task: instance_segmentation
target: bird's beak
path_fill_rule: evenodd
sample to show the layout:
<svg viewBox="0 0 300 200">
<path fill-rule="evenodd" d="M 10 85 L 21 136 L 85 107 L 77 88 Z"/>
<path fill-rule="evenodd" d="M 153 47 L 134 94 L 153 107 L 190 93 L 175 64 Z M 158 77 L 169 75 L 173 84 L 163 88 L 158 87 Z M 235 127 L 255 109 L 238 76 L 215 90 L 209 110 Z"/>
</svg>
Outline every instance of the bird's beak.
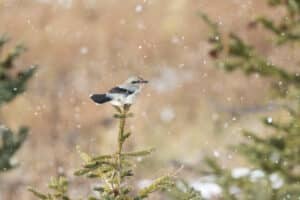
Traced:
<svg viewBox="0 0 300 200">
<path fill-rule="evenodd" d="M 139 81 L 140 83 L 145 84 L 149 82 L 149 81 L 143 79 Z"/>
</svg>

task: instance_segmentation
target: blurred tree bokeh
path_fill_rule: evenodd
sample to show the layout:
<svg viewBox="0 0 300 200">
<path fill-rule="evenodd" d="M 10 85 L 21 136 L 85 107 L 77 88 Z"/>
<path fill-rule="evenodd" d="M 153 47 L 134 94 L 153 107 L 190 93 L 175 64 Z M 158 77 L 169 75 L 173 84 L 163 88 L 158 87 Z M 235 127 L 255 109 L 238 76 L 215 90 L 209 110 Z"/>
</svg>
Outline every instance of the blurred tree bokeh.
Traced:
<svg viewBox="0 0 300 200">
<path fill-rule="evenodd" d="M 259 200 L 268 200 L 299 199 L 300 195 L 300 117 L 300 74 L 295 69 L 294 71 L 288 66 L 279 66 L 269 61 L 266 57 L 257 52 L 255 47 L 249 44 L 234 32 L 226 33 L 222 32 L 217 23 L 212 20 L 206 14 L 201 14 L 203 20 L 211 29 L 211 34 L 208 41 L 213 47 L 209 53 L 212 58 L 216 60 L 217 66 L 229 72 L 240 70 L 249 76 L 253 75 L 265 77 L 268 77 L 273 87 L 272 92 L 273 96 L 272 101 L 276 101 L 281 103 L 283 108 L 288 116 L 288 120 L 278 121 L 269 116 L 262 120 L 264 125 L 271 130 L 272 134 L 260 133 L 245 130 L 243 131 L 244 139 L 242 143 L 231 147 L 232 150 L 238 152 L 249 161 L 250 168 L 239 174 L 234 175 L 233 170 L 223 168 L 215 158 L 206 158 L 206 166 L 201 173 L 208 175 L 213 175 L 217 184 L 223 189 L 219 199 L 232 200 L 238 199 Z M 300 1 L 294 0 L 271 0 L 267 2 L 271 7 L 280 6 L 285 9 L 286 14 L 279 19 L 273 21 L 272 17 L 258 17 L 253 21 L 249 22 L 248 29 L 253 29 L 260 25 L 272 33 L 274 44 L 273 48 L 279 48 L 280 45 L 286 45 L 288 48 L 295 49 L 299 47 L 300 37 Z"/>
<path fill-rule="evenodd" d="M 0 64 L 0 106 L 13 100 L 17 96 L 24 92 L 27 82 L 33 74 L 36 68 L 33 66 L 27 69 L 15 69 L 14 61 L 24 52 L 25 48 L 21 45 L 16 45 L 11 51 L 4 55 L 1 55 Z M 6 171 L 11 169 L 15 167 L 17 164 L 12 162 L 12 158 L 21 146 L 23 143 L 28 133 L 28 127 L 20 127 L 16 134 L 2 123 L 1 122 L 0 133 L 1 142 L 0 145 L 0 172 Z M 5 45 L 9 39 L 5 34 L 0 37 L 0 52 L 1 54 Z"/>
</svg>

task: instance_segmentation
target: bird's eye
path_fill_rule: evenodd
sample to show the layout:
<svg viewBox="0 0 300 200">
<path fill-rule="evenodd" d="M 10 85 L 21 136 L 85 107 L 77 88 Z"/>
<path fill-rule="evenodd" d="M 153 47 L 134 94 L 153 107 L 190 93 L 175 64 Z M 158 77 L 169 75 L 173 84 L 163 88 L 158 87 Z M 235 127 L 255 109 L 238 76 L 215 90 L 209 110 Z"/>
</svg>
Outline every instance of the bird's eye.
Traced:
<svg viewBox="0 0 300 200">
<path fill-rule="evenodd" d="M 133 81 L 130 83 L 135 84 L 139 83 L 139 81 Z"/>
</svg>

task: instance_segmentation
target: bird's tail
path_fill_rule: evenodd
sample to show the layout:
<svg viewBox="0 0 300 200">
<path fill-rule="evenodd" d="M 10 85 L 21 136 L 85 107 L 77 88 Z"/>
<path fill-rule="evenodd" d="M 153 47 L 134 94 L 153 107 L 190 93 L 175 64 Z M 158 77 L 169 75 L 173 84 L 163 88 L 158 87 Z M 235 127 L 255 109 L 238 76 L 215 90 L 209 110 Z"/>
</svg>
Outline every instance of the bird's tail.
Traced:
<svg viewBox="0 0 300 200">
<path fill-rule="evenodd" d="M 105 94 L 93 94 L 91 95 L 90 96 L 90 97 L 95 103 L 102 104 L 107 102 L 113 99 L 109 97 Z"/>
</svg>

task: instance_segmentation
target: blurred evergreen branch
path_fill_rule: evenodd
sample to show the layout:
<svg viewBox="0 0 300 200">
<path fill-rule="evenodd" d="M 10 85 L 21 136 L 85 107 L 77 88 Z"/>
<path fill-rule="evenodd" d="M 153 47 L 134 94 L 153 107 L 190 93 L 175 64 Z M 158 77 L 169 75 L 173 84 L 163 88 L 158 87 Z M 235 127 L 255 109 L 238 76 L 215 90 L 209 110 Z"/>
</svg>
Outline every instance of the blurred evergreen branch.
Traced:
<svg viewBox="0 0 300 200">
<path fill-rule="evenodd" d="M 11 162 L 11 159 L 21 146 L 26 138 L 28 131 L 29 130 L 25 127 L 21 127 L 17 134 L 15 134 L 9 129 L 5 127 L 1 127 L 0 130 L 0 134 L 2 142 L 2 143 L 0 147 L 0 172 L 5 171 L 6 171 L 15 167 L 17 166 Z"/>
<path fill-rule="evenodd" d="M 217 35 L 218 40 L 212 40 L 211 37 L 213 36 L 209 36 L 208 42 L 212 44 L 212 49 L 209 53 L 213 59 L 217 59 L 217 66 L 220 68 L 230 72 L 237 70 L 241 70 L 247 75 L 258 74 L 262 76 L 269 77 L 273 78 L 274 82 L 273 85 L 279 95 L 283 96 L 290 95 L 294 95 L 295 91 L 291 93 L 290 89 L 296 87 L 296 95 L 299 95 L 300 81 L 300 73 L 296 73 L 290 72 L 284 69 L 284 67 L 276 65 L 257 53 L 254 47 L 250 45 L 245 42 L 238 36 L 234 33 L 230 33 L 228 36 L 228 40 L 227 44 L 224 40 L 220 39 L 226 36 L 220 36 L 220 31 L 216 23 L 213 23 L 205 14 L 201 14 L 204 21 L 211 29 L 212 35 Z"/>
<path fill-rule="evenodd" d="M 170 175 L 163 176 L 152 181 L 150 185 L 142 189 L 135 194 L 133 193 L 132 188 L 127 182 L 127 178 L 134 176 L 133 169 L 134 165 L 134 161 L 138 158 L 146 156 L 153 152 L 153 149 L 129 152 L 124 152 L 123 147 L 125 142 L 131 135 L 131 133 L 125 131 L 126 119 L 134 115 L 130 112 L 130 105 L 125 105 L 122 107 L 115 107 L 117 113 L 113 116 L 119 121 L 118 140 L 117 150 L 114 154 L 96 156 L 92 156 L 82 151 L 77 146 L 77 150 L 83 162 L 83 164 L 81 168 L 75 171 L 75 176 L 84 176 L 87 178 L 98 178 L 101 185 L 94 188 L 94 191 L 99 195 L 96 197 L 90 196 L 88 200 L 140 200 L 148 198 L 151 193 L 168 189 L 173 187 L 174 183 L 174 175 L 170 174 Z M 71 199 L 66 195 L 67 189 L 66 190 L 67 184 L 55 184 L 58 186 L 51 189 L 55 189 L 55 194 L 44 194 L 32 188 L 28 189 L 38 198 L 44 200 L 51 200 L 55 197 L 62 200 Z M 58 180 L 54 183 L 60 183 Z"/>
<path fill-rule="evenodd" d="M 209 53 L 212 58 L 216 60 L 217 66 L 229 72 L 237 70 L 243 71 L 246 75 L 257 74 L 271 79 L 278 92 L 284 100 L 291 102 L 295 102 L 297 106 L 286 106 L 285 109 L 289 113 L 290 121 L 283 123 L 278 122 L 269 117 L 263 120 L 264 125 L 273 130 L 273 134 L 259 134 L 248 131 L 243 131 L 244 142 L 231 148 L 238 152 L 250 161 L 252 167 L 248 173 L 238 176 L 234 176 L 232 170 L 222 168 L 214 158 L 206 158 L 207 169 L 203 171 L 203 174 L 213 175 L 217 184 L 222 188 L 222 195 L 220 199 L 230 200 L 241 199 L 251 200 L 296 199 L 300 197 L 300 136 L 300 103 L 299 99 L 300 89 L 300 76 L 298 72 L 294 73 L 287 70 L 284 67 L 273 64 L 257 52 L 253 46 L 248 44 L 235 33 L 231 33 L 227 35 L 221 33 L 216 23 L 209 19 L 206 15 L 202 14 L 202 19 L 212 31 L 207 41 L 212 44 L 212 49 Z M 258 17 L 255 22 L 250 22 L 251 28 L 259 22 L 265 28 L 275 34 L 276 38 L 276 44 L 279 45 L 287 43 L 294 44 L 300 41 L 300 31 L 299 27 L 300 13 L 300 1 L 296 0 L 269 0 L 269 6 L 284 6 L 286 9 L 286 15 L 279 19 L 278 22 L 266 17 Z M 219 39 L 212 40 L 211 37 Z M 222 38 L 229 38 L 226 41 Z"/>
<path fill-rule="evenodd" d="M 252 172 L 238 177 L 233 176 L 233 172 L 229 169 L 225 169 L 219 165 L 219 164 L 214 158 L 206 158 L 206 165 L 207 169 L 202 173 L 205 174 L 214 175 L 215 181 L 222 189 L 222 196 L 217 199 L 232 200 L 237 200 L 241 199 L 250 200 L 271 200 L 276 199 L 274 195 L 270 181 L 266 176 L 256 177 L 253 175 L 258 172 L 253 169 Z"/>
<path fill-rule="evenodd" d="M 175 187 L 171 187 L 173 188 L 169 189 L 168 194 L 171 199 L 178 200 L 203 200 L 203 199 L 200 192 L 195 190 L 194 188 L 193 188 L 187 183 L 183 180 L 177 180 L 175 184 Z"/>
<path fill-rule="evenodd" d="M 14 61 L 24 52 L 25 48 L 21 45 L 16 45 L 8 54 L 1 56 L 0 61 L 0 106 L 11 101 L 17 96 L 25 91 L 27 81 L 31 78 L 36 68 L 31 66 L 29 69 L 20 70 L 19 69 L 17 73 L 15 69 Z M 28 133 L 28 128 L 22 126 L 17 133 L 13 133 L 10 129 L 3 125 L 1 125 L 0 130 L 0 135 L 1 139 L 0 144 L 0 172 L 6 171 L 15 168 L 16 164 L 11 163 L 11 159 L 23 143 Z M 0 37 L 0 54 L 5 45 L 9 40 L 5 34 Z"/>
<path fill-rule="evenodd" d="M 200 16 L 203 20 L 209 27 L 211 30 L 210 34 L 208 38 L 208 42 L 212 45 L 212 48 L 209 53 L 211 57 L 218 58 L 220 53 L 224 50 L 223 38 L 218 26 L 218 23 L 214 22 L 210 19 L 209 20 L 208 16 L 203 13 L 200 12 L 199 14 Z"/>
<path fill-rule="evenodd" d="M 66 195 L 68 186 L 68 182 L 65 177 L 60 177 L 56 178 L 51 178 L 51 179 L 48 185 L 49 188 L 55 192 L 51 193 L 44 194 L 35 190 L 34 188 L 28 188 L 28 190 L 34 194 L 37 197 L 42 200 L 70 200 L 70 198 Z"/>
<path fill-rule="evenodd" d="M 299 42 L 300 40 L 300 2 L 297 0 L 269 0 L 269 5 L 274 7 L 277 6 L 284 7 L 286 11 L 284 16 L 282 16 L 280 20 L 273 20 L 267 17 L 258 17 L 255 21 L 250 23 L 250 26 L 254 26 L 258 23 L 263 25 L 264 27 L 275 35 L 276 43 L 279 44 L 284 44 L 288 42 Z M 275 22 L 278 21 L 280 22 Z"/>
</svg>

